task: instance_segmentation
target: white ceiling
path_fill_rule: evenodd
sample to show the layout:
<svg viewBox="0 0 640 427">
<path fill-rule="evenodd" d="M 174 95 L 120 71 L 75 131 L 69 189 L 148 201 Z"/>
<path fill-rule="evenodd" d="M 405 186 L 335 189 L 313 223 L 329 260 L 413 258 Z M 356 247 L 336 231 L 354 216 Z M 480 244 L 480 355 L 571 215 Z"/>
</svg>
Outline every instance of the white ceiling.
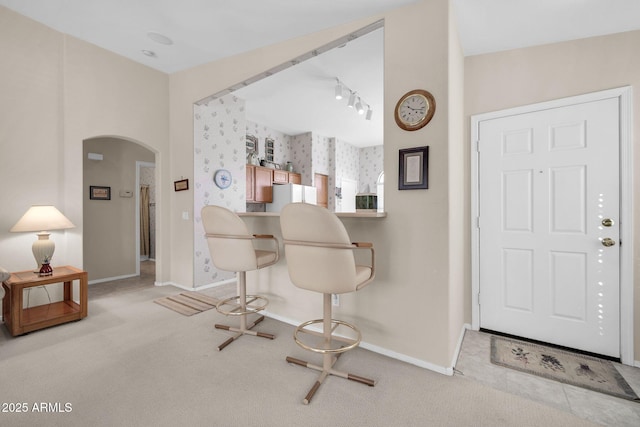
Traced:
<svg viewBox="0 0 640 427">
<path fill-rule="evenodd" d="M 64 33 L 69 34 L 166 73 L 170 73 L 376 14 L 412 3 L 418 0 L 93 0 L 0 0 L 0 4 Z M 382 31 L 378 30 L 347 45 L 295 66 L 235 93 L 247 101 L 247 118 L 289 134 L 313 131 L 361 146 L 382 144 Z M 640 0 L 452 0 L 464 54 L 472 55 L 625 31 L 640 29 Z M 373 120 L 368 121 L 334 99 L 335 76 L 341 79 L 373 108 Z M 160 44 L 148 38 L 148 32 L 157 32 L 172 39 L 173 45 Z M 155 57 L 144 56 L 142 50 L 155 51 Z"/>
</svg>

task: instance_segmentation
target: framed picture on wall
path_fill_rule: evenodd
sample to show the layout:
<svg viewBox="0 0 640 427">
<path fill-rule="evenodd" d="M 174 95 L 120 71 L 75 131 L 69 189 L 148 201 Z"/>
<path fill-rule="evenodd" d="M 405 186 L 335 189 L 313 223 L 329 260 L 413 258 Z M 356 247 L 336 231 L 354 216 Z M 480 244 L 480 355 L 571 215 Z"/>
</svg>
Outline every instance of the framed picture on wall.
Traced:
<svg viewBox="0 0 640 427">
<path fill-rule="evenodd" d="M 111 188 L 107 186 L 90 186 L 90 200 L 111 200 Z"/>
<path fill-rule="evenodd" d="M 274 160 L 274 156 L 275 140 L 271 138 L 265 138 L 265 159 L 269 162 L 273 162 Z"/>
<path fill-rule="evenodd" d="M 406 149 L 399 150 L 399 175 L 398 190 L 423 189 L 428 189 L 428 166 L 429 146 Z"/>
<path fill-rule="evenodd" d="M 246 153 L 249 154 L 256 152 L 257 152 L 258 144 L 258 138 L 252 135 L 246 135 Z"/>
<path fill-rule="evenodd" d="M 174 191 L 181 191 L 188 190 L 189 188 L 188 179 L 181 179 L 183 180 L 174 181 Z"/>
</svg>

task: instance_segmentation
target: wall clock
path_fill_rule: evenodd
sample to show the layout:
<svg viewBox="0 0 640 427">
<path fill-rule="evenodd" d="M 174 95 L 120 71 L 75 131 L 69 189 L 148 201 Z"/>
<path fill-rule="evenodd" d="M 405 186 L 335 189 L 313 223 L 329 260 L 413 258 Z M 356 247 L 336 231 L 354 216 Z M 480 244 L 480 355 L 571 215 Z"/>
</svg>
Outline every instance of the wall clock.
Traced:
<svg viewBox="0 0 640 427">
<path fill-rule="evenodd" d="M 226 189 L 230 186 L 232 182 L 232 178 L 231 174 L 228 170 L 220 169 L 215 172 L 214 177 L 214 181 L 217 186 L 222 189 Z"/>
<path fill-rule="evenodd" d="M 427 91 L 418 89 L 407 92 L 402 96 L 396 105 L 394 114 L 397 125 L 401 128 L 408 131 L 415 131 L 427 125 L 434 115 L 436 104 L 433 95 Z"/>
</svg>

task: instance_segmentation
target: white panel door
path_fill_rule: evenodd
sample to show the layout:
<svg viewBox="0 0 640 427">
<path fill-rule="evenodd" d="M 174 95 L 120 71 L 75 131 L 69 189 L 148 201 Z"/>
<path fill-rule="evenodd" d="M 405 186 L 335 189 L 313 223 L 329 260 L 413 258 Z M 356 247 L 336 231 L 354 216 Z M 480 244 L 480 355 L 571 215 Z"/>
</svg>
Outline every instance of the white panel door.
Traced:
<svg viewBox="0 0 640 427">
<path fill-rule="evenodd" d="M 617 97 L 603 100 L 482 121 L 479 125 L 479 205 L 480 327 L 614 357 L 620 357 L 619 276 L 619 109 Z"/>
</svg>

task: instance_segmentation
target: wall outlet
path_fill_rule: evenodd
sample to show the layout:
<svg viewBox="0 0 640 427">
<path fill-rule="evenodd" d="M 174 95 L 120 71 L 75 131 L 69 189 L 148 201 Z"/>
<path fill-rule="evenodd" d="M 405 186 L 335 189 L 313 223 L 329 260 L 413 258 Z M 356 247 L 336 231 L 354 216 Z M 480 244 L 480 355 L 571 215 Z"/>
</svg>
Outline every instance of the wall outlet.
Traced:
<svg viewBox="0 0 640 427">
<path fill-rule="evenodd" d="M 333 307 L 334 306 L 339 306 L 340 304 L 340 296 L 337 294 L 332 294 L 331 299 Z"/>
</svg>

